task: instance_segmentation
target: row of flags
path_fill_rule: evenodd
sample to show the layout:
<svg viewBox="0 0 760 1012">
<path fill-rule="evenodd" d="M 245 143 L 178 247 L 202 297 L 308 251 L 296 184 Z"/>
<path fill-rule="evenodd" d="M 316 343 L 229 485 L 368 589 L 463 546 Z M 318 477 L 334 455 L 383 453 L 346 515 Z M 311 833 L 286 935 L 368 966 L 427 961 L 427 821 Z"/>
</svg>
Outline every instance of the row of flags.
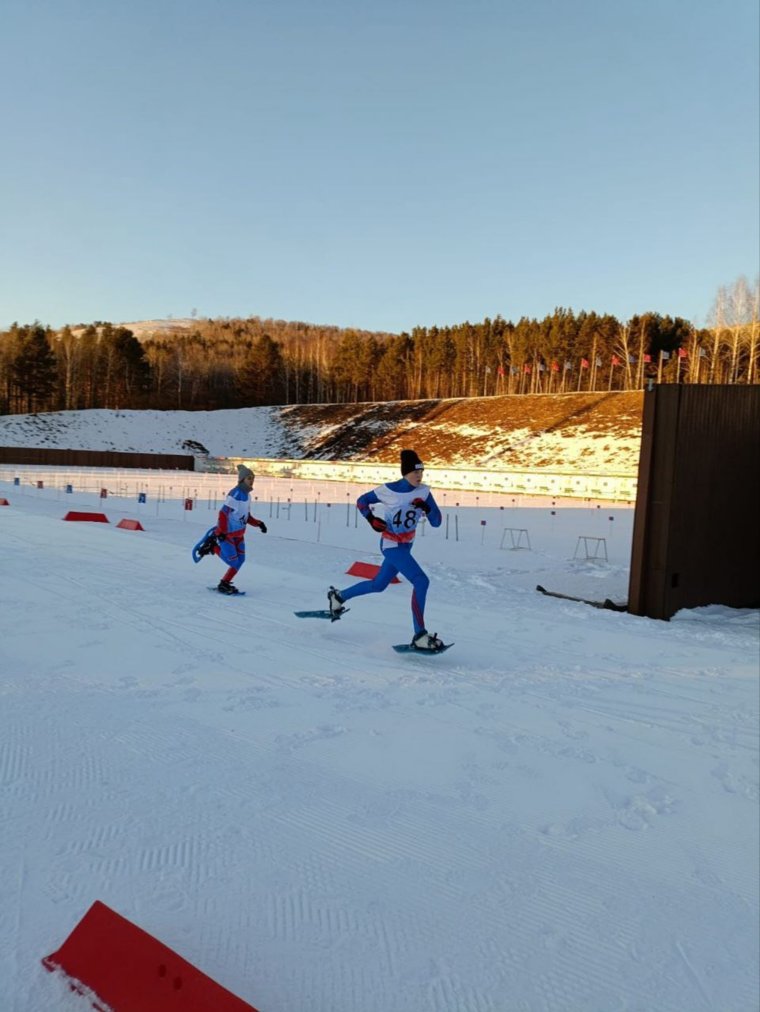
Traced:
<svg viewBox="0 0 760 1012">
<path fill-rule="evenodd" d="M 553 373 L 573 371 L 575 365 L 571 361 L 565 360 L 562 368 L 557 360 L 550 362 L 548 366 L 542 362 L 536 363 L 535 367 L 538 372 L 544 372 L 548 369 Z M 522 368 L 498 366 L 497 375 L 501 377 L 506 376 L 508 367 L 509 375 L 518 375 L 521 371 L 526 374 L 531 374 L 534 367 L 532 363 L 525 363 Z M 624 357 L 613 354 L 610 360 L 611 367 L 621 367 L 624 363 Z M 580 367 L 582 371 L 591 368 L 591 362 L 589 358 L 582 357 L 580 361 Z M 681 359 L 689 358 L 686 348 L 680 348 L 674 353 L 676 358 Z M 659 351 L 659 360 L 663 362 L 671 359 L 671 353 L 667 351 Z M 646 353 L 643 357 L 643 363 L 652 363 L 656 357 Z M 598 355 L 595 359 L 595 367 L 600 369 L 603 365 L 603 359 Z M 634 365 L 638 362 L 636 356 L 629 355 L 627 360 L 629 365 Z M 704 348 L 699 348 L 698 353 L 699 357 L 705 357 L 707 353 Z M 491 372 L 488 366 L 485 371 Z"/>
</svg>

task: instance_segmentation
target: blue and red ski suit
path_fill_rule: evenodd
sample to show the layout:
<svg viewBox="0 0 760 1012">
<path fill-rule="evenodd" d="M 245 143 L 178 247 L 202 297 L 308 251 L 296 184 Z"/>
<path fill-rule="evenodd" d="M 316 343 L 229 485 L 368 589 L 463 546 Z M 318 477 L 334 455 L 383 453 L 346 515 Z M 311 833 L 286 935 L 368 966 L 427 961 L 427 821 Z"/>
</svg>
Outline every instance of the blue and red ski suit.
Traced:
<svg viewBox="0 0 760 1012">
<path fill-rule="evenodd" d="M 366 520 L 373 514 L 384 520 L 387 526 L 381 535 L 380 544 L 383 562 L 378 573 L 373 579 L 361 581 L 338 591 L 344 602 L 358 596 L 384 591 L 396 574 L 401 573 L 413 586 L 411 603 L 412 617 L 415 635 L 425 629 L 424 614 L 429 578 L 411 554 L 416 528 L 423 511 L 412 504 L 415 499 L 422 499 L 429 507 L 427 518 L 432 527 L 440 527 L 442 515 L 429 488 L 423 484 L 415 486 L 404 477 L 397 481 L 380 486 L 360 496 L 357 501 L 357 507 Z"/>
<path fill-rule="evenodd" d="M 250 493 L 238 483 L 228 494 L 219 512 L 215 533 L 220 541 L 214 551 L 229 567 L 223 578 L 224 581 L 231 582 L 245 562 L 245 545 L 244 538 L 246 526 L 250 525 L 265 530 L 265 525 L 250 513 Z"/>
</svg>

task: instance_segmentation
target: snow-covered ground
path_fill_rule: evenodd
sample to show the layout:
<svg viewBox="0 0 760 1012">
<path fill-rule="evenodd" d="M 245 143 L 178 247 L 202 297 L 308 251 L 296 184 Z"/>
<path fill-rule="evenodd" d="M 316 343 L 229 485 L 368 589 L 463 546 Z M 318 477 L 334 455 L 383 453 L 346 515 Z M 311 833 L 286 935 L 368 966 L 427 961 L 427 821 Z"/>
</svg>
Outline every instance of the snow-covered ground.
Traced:
<svg viewBox="0 0 760 1012">
<path fill-rule="evenodd" d="M 390 647 L 411 637 L 408 584 L 356 601 L 338 623 L 296 619 L 293 609 L 324 606 L 327 585 L 346 586 L 353 561 L 378 561 L 377 538 L 346 506 L 278 505 L 275 486 L 256 480 L 257 509 L 270 531 L 247 536 L 249 559 L 237 581 L 248 595 L 230 600 L 208 592 L 223 570 L 218 559 L 192 564 L 189 548 L 214 519 L 214 502 L 188 513 L 180 500 L 141 504 L 2 482 L 0 589 L 0 993 L 7 1012 L 75 1012 L 87 1007 L 38 961 L 57 948 L 96 898 L 104 901 L 263 1012 L 609 1012 L 613 1010 L 749 1012 L 758 1008 L 758 613 L 715 606 L 679 614 L 668 624 L 540 595 L 534 585 L 600 600 L 626 600 L 632 510 L 549 507 L 549 503 L 447 509 L 448 525 L 420 536 L 414 552 L 431 576 L 427 624 L 456 646 L 439 657 L 398 656 Z M 573 558 L 580 536 L 604 537 L 608 559 Z M 62 522 L 67 509 L 104 509 L 109 524 Z M 528 531 L 532 550 L 500 548 L 505 526 Z M 145 531 L 118 529 L 119 519 L 139 517 Z"/>
</svg>

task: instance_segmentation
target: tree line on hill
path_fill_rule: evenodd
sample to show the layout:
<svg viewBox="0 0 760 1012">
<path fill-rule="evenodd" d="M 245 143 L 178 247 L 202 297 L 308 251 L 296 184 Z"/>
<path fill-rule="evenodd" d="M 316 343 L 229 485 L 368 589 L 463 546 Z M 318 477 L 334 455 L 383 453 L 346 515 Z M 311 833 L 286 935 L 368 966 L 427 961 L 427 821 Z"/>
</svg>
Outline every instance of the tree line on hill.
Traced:
<svg viewBox="0 0 760 1012">
<path fill-rule="evenodd" d="M 200 410 L 263 405 L 355 402 L 640 389 L 649 382 L 682 383 L 758 383 L 758 340 L 760 336 L 759 287 L 742 279 L 718 292 L 708 328 L 698 329 L 681 318 L 646 312 L 622 323 L 613 316 L 560 308 L 542 320 L 522 318 L 515 324 L 500 317 L 446 327 L 421 327 L 397 335 L 257 318 L 197 320 L 186 334 L 151 334 L 139 340 L 129 328 L 104 322 L 56 331 L 37 322 L 0 331 L 0 414 L 97 408 L 125 409 L 142 408 Z"/>
</svg>

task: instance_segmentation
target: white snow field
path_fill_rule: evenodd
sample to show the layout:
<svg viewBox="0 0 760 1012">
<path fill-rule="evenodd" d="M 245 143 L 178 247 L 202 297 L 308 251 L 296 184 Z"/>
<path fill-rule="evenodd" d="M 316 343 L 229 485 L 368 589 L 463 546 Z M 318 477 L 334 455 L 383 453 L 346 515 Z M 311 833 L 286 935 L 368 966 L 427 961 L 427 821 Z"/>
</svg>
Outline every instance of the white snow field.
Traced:
<svg viewBox="0 0 760 1012">
<path fill-rule="evenodd" d="M 667 624 L 537 594 L 534 585 L 598 600 L 626 601 L 632 518 L 630 508 L 550 508 L 549 502 L 446 508 L 450 528 L 424 529 L 414 552 L 431 577 L 427 626 L 456 645 L 441 657 L 397 656 L 390 645 L 411 639 L 408 583 L 354 601 L 341 621 L 298 620 L 292 610 L 324 607 L 328 585 L 347 586 L 353 561 L 379 562 L 377 537 L 340 497 L 316 519 L 303 502 L 277 511 L 274 487 L 256 481 L 257 511 L 270 528 L 247 536 L 248 560 L 236 582 L 248 595 L 231 599 L 210 592 L 224 569 L 214 557 L 193 565 L 190 547 L 214 520 L 215 502 L 189 513 L 178 501 L 135 503 L 12 483 L 12 469 L 3 471 L 0 514 L 0 1008 L 5 1012 L 83 1011 L 89 1006 L 39 963 L 63 941 L 96 898 L 113 907 L 262 1012 L 699 1012 L 751 1012 L 758 1008 L 758 613 L 716 606 L 680 613 Z M 573 557 L 581 537 L 604 537 L 608 558 Z M 67 509 L 103 509 L 110 523 L 62 522 Z M 505 526 L 529 532 L 531 549 L 500 547 Z M 119 529 L 118 520 L 140 516 L 144 531 Z"/>
</svg>

